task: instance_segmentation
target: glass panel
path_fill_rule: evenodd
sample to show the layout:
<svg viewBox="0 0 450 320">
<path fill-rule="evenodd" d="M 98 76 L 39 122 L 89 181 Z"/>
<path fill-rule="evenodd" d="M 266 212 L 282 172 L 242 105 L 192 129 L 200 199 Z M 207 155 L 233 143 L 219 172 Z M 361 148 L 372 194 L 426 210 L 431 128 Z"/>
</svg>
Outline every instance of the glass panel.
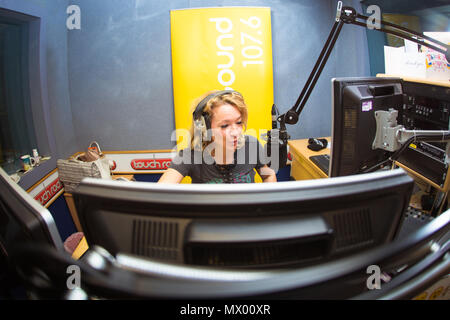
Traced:
<svg viewBox="0 0 450 320">
<path fill-rule="evenodd" d="M 28 33 L 26 24 L 13 24 L 0 21 L 0 165 L 9 175 L 22 168 L 20 157 L 26 154 L 32 154 L 32 149 L 37 147 L 33 121 L 30 106 L 28 72 Z"/>
</svg>

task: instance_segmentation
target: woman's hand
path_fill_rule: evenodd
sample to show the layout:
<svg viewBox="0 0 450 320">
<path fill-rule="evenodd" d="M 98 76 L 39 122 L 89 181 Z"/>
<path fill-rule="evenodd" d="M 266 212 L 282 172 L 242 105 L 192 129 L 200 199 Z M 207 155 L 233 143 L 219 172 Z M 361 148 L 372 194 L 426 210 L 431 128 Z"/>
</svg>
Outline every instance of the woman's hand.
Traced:
<svg viewBox="0 0 450 320">
<path fill-rule="evenodd" d="M 276 174 L 274 170 L 265 165 L 258 170 L 258 172 L 264 182 L 277 182 Z"/>
</svg>

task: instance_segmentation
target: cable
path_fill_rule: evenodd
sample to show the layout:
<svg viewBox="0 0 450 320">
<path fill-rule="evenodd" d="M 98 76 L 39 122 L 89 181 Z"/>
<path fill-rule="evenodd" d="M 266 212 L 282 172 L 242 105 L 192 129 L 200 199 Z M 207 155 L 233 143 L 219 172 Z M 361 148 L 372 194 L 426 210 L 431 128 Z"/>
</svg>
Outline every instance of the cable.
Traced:
<svg viewBox="0 0 450 320">
<path fill-rule="evenodd" d="M 377 169 L 382 166 L 386 163 L 391 162 L 391 159 L 389 158 L 387 159 L 386 159 L 379 163 L 371 167 L 360 172 L 361 173 L 369 173 Z"/>
<path fill-rule="evenodd" d="M 379 163 L 369 168 L 362 171 L 360 172 L 363 173 L 367 173 L 371 172 L 389 162 L 393 162 L 393 161 L 397 160 L 400 155 L 411 143 L 416 141 L 423 142 L 439 142 L 450 141 L 450 133 L 448 134 L 443 134 L 442 137 L 422 135 L 415 135 L 407 140 L 404 144 L 387 159 L 386 159 Z"/>
<path fill-rule="evenodd" d="M 439 142 L 450 141 L 450 134 L 446 134 L 441 137 L 434 136 L 420 135 L 417 136 L 415 135 L 407 140 L 401 147 L 390 156 L 390 160 L 395 161 L 399 156 L 411 143 L 416 141 L 423 142 Z"/>
</svg>

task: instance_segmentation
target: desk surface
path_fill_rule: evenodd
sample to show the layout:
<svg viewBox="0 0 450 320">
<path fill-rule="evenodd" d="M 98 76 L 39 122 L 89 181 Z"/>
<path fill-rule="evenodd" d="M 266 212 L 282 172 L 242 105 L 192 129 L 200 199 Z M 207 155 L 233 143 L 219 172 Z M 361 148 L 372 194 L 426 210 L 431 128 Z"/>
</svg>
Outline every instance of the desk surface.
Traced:
<svg viewBox="0 0 450 320">
<path fill-rule="evenodd" d="M 328 143 L 328 147 L 323 149 L 319 151 L 314 151 L 308 148 L 307 147 L 309 143 L 308 144 L 308 139 L 292 140 L 288 141 L 288 144 L 290 148 L 290 151 L 295 151 L 293 152 L 301 153 L 305 158 L 309 158 L 311 156 L 327 154 L 330 154 L 330 144 L 331 138 L 329 137 L 318 138 L 320 139 L 327 139 Z"/>
<path fill-rule="evenodd" d="M 323 149 L 319 151 L 314 151 L 307 148 L 308 144 L 308 139 L 290 140 L 288 143 L 290 152 L 293 157 L 293 160 L 291 168 L 291 176 L 296 180 L 302 180 L 322 178 L 327 178 L 328 176 L 316 165 L 308 158 L 311 156 L 327 154 L 330 154 L 330 145 L 331 137 L 324 137 L 328 142 L 328 147 Z"/>
</svg>

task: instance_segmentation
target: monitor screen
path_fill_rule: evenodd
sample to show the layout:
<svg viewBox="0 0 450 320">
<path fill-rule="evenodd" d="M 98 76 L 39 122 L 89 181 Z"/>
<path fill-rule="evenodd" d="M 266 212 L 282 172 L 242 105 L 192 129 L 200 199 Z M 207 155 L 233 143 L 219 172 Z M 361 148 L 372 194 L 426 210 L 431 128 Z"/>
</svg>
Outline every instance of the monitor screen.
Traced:
<svg viewBox="0 0 450 320">
<path fill-rule="evenodd" d="M 399 112 L 398 118 L 400 122 L 403 102 L 402 80 L 397 78 L 386 78 L 370 77 L 366 78 L 332 78 L 332 140 L 329 176 L 334 177 L 363 173 L 376 169 L 378 165 L 389 158 L 390 153 L 380 149 L 373 149 L 372 145 L 376 134 L 376 127 L 375 112 L 381 110 L 388 111 L 391 107 Z"/>
<path fill-rule="evenodd" d="M 73 193 L 80 221 L 89 246 L 98 245 L 108 250 L 111 254 L 126 253 L 180 264 L 233 267 L 280 267 L 312 263 L 325 259 L 330 259 L 383 244 L 392 240 L 400 227 L 403 214 L 408 205 L 413 183 L 411 178 L 401 168 L 391 171 L 316 180 L 258 184 L 224 185 L 168 185 L 145 182 L 128 182 L 85 178 Z"/>
<path fill-rule="evenodd" d="M 4 255 L 8 255 L 8 253 L 14 246 L 29 242 L 35 243 L 39 242 L 47 244 L 60 250 L 64 250 L 62 241 L 51 213 L 9 177 L 7 173 L 0 167 L 0 248 Z"/>
</svg>

